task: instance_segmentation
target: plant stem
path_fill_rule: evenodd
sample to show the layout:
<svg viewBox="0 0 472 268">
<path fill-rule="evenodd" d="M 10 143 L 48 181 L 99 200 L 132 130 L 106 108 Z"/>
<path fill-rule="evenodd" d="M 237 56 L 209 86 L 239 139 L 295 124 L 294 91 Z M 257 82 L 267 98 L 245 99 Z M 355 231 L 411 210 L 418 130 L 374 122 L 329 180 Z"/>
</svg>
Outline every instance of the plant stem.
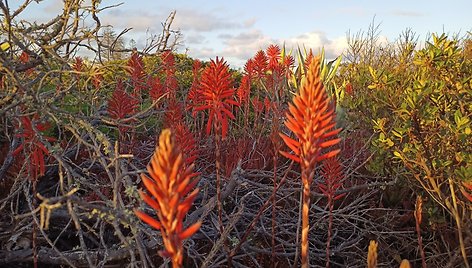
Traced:
<svg viewBox="0 0 472 268">
<path fill-rule="evenodd" d="M 32 248 L 33 260 L 33 264 L 34 268 L 38 268 L 38 261 L 37 242 L 37 226 L 36 221 L 33 221 L 32 238 Z M 32 204 L 34 209 L 37 205 L 37 197 L 36 199 L 37 191 L 37 179 L 33 178 L 32 188 L 33 196 L 32 200 L 33 198 Z"/>
<path fill-rule="evenodd" d="M 214 120 L 215 124 L 215 157 L 216 157 L 215 161 L 216 169 L 216 190 L 217 198 L 218 216 L 218 220 L 220 232 L 220 235 L 223 234 L 224 228 L 222 218 L 222 211 L 221 190 L 221 186 L 220 169 L 221 165 L 220 160 L 220 153 L 221 155 L 220 148 L 221 138 L 219 133 L 220 129 L 220 126 Z"/>
<path fill-rule="evenodd" d="M 271 240 L 272 246 L 271 256 L 272 258 L 272 266 L 275 267 L 275 241 L 276 221 L 276 196 L 277 180 L 277 176 L 276 172 L 277 168 L 277 151 L 274 151 L 273 162 L 274 167 L 273 168 L 273 190 L 271 200 L 272 198 L 272 242 Z M 274 148 L 276 149 L 276 147 L 274 144 Z"/>
<path fill-rule="evenodd" d="M 420 224 L 421 226 L 422 218 L 422 200 L 421 196 L 417 196 L 415 207 L 415 212 L 414 212 L 416 227 L 418 243 L 422 261 L 422 267 L 424 268 L 428 267 L 426 265 L 426 261 L 422 242 L 421 229 Z"/>
<path fill-rule="evenodd" d="M 309 221 L 310 199 L 310 187 L 308 175 L 309 171 L 307 170 L 303 170 L 302 173 L 303 192 L 303 196 L 302 203 L 303 201 L 302 214 L 302 224 L 301 247 L 301 268 L 308 268 L 309 266 L 308 252 L 309 248 L 308 234 L 309 232 Z"/>
<path fill-rule="evenodd" d="M 464 261 L 464 264 L 466 268 L 470 268 L 465 247 L 462 230 L 461 223 L 461 219 L 459 215 L 459 211 L 457 206 L 457 202 L 454 187 L 453 182 L 451 178 L 448 179 L 452 198 L 453 204 L 453 208 L 452 212 L 455 219 L 458 230 L 459 241 L 461 253 Z"/>
<path fill-rule="evenodd" d="M 332 196 L 328 197 L 329 214 L 328 223 L 328 232 L 327 236 L 326 255 L 326 268 L 329 268 L 330 266 L 330 245 L 332 232 L 333 214 L 332 212 L 334 207 L 334 202 Z"/>
</svg>

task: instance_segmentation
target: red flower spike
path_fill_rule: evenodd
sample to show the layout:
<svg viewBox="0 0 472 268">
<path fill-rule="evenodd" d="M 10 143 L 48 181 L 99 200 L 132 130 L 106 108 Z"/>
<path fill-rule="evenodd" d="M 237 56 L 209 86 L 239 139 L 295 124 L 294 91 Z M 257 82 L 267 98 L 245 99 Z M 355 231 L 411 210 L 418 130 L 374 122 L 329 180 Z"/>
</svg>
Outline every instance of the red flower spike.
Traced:
<svg viewBox="0 0 472 268">
<path fill-rule="evenodd" d="M 171 100 L 176 100 L 178 87 L 178 82 L 176 76 L 173 74 L 168 74 L 164 82 L 164 92 L 169 94 L 166 96 Z"/>
<path fill-rule="evenodd" d="M 146 74 L 144 70 L 144 63 L 142 57 L 137 52 L 137 50 L 133 50 L 131 57 L 128 62 L 128 63 L 129 70 L 128 71 L 131 77 L 131 80 L 135 96 L 138 96 L 141 91 L 144 87 L 145 86 L 144 81 L 145 83 L 144 79 Z"/>
<path fill-rule="evenodd" d="M 187 228 L 183 228 L 183 222 L 185 215 L 189 210 L 199 191 L 198 188 L 188 195 L 190 188 L 195 186 L 198 180 L 195 173 L 192 172 L 193 164 L 187 166 L 183 161 L 182 151 L 175 141 L 170 129 L 164 129 L 159 138 L 159 143 L 153 156 L 147 168 L 150 178 L 146 175 L 142 175 L 143 181 L 146 188 L 151 193 L 152 197 L 145 194 L 141 194 L 142 199 L 156 211 L 159 220 L 156 219 L 141 211 L 135 211 L 136 215 L 144 222 L 161 231 L 162 238 L 165 246 L 165 250 L 160 252 L 163 257 L 169 257 L 172 259 L 173 267 L 182 267 L 183 259 L 183 241 L 193 235 L 201 227 L 201 222 L 197 222 Z"/>
<path fill-rule="evenodd" d="M 250 89 L 251 83 L 249 75 L 246 74 L 242 77 L 240 85 L 237 91 L 237 95 L 238 97 L 239 103 L 247 103 L 249 99 L 250 93 Z"/>
<path fill-rule="evenodd" d="M 323 162 L 321 172 L 323 179 L 318 183 L 318 187 L 323 194 L 327 197 L 327 205 L 329 209 L 328 227 L 328 231 L 326 249 L 326 262 L 328 267 L 330 263 L 330 248 L 332 232 L 333 213 L 334 207 L 334 202 L 344 197 L 346 194 L 336 194 L 337 191 L 342 187 L 345 176 L 342 169 L 338 159 L 334 157 L 332 157 Z"/>
<path fill-rule="evenodd" d="M 199 72 L 202 65 L 201 61 L 197 59 L 193 62 L 192 70 L 194 78 L 198 76 L 198 72 Z"/>
<path fill-rule="evenodd" d="M 112 96 L 109 100 L 108 105 L 108 111 L 110 115 L 113 119 L 123 119 L 134 114 L 135 114 L 138 104 L 137 100 L 130 96 L 123 88 L 123 84 L 120 79 L 117 84 Z"/>
<path fill-rule="evenodd" d="M 170 51 L 165 51 L 161 54 L 162 66 L 166 74 L 174 74 L 175 72 L 175 59 L 174 54 Z"/>
<path fill-rule="evenodd" d="M 323 162 L 322 170 L 321 172 L 323 179 L 318 185 L 320 189 L 327 198 L 332 200 L 336 200 L 344 196 L 344 194 L 336 195 L 336 192 L 342 187 L 342 183 L 344 179 L 344 174 L 341 166 L 338 159 L 334 157 L 332 157 Z"/>
<path fill-rule="evenodd" d="M 200 83 L 200 91 L 203 103 L 199 106 L 195 108 L 196 111 L 209 110 L 209 117 L 206 129 L 207 134 L 211 133 L 212 123 L 214 123 L 216 128 L 221 128 L 222 133 L 221 134 L 223 138 L 225 138 L 228 130 L 228 118 L 233 119 L 235 118 L 232 112 L 233 106 L 239 106 L 239 103 L 234 100 L 235 89 L 232 86 L 233 81 L 227 64 L 222 57 L 220 61 L 217 56 L 216 61 L 211 60 L 210 64 L 203 72 Z"/>
<path fill-rule="evenodd" d="M 76 57 L 73 66 L 72 64 L 72 69 L 77 72 L 82 72 L 84 67 L 83 59 L 80 57 Z"/>
<path fill-rule="evenodd" d="M 183 110 L 182 104 L 174 100 L 170 100 L 165 112 L 164 119 L 164 128 L 170 128 L 175 125 L 180 124 L 182 123 L 184 119 Z"/>
<path fill-rule="evenodd" d="M 152 100 L 155 101 L 159 99 L 164 93 L 163 85 L 162 84 L 159 77 L 154 77 L 150 76 L 149 78 L 148 76 L 148 83 L 147 83 L 149 87 L 149 94 Z"/>
<path fill-rule="evenodd" d="M 253 59 L 254 63 L 254 70 L 255 74 L 258 78 L 262 78 L 265 74 L 267 70 L 268 66 L 268 59 L 264 51 L 261 50 L 257 52 Z"/>
<path fill-rule="evenodd" d="M 253 59 L 248 59 L 244 66 L 244 70 L 246 74 L 249 78 L 250 81 L 255 75 L 255 63 Z"/>
<path fill-rule="evenodd" d="M 173 126 L 172 125 L 172 129 L 175 134 L 176 143 L 180 144 L 181 149 L 184 153 L 184 161 L 188 167 L 196 160 L 198 152 L 194 136 L 188 127 L 184 123 L 180 123 Z"/>
<path fill-rule="evenodd" d="M 283 64 L 286 69 L 286 70 L 290 70 L 294 65 L 295 64 L 295 60 L 293 56 L 291 55 L 286 55 L 284 59 Z"/>
<path fill-rule="evenodd" d="M 170 51 L 164 51 L 161 55 L 162 65 L 165 76 L 166 77 L 164 83 L 164 92 L 168 93 L 168 98 L 172 100 L 176 100 L 176 94 L 178 87 L 178 83 L 177 79 L 175 75 L 176 70 L 175 65 L 175 59 L 174 54 Z"/>
<path fill-rule="evenodd" d="M 123 89 L 123 85 L 122 81 L 118 81 L 115 89 L 111 97 L 108 102 L 108 112 L 111 118 L 118 120 L 126 119 L 134 115 L 138 109 L 138 105 L 139 101 L 135 98 L 131 96 Z M 122 142 L 125 137 L 124 135 L 130 128 L 118 122 L 119 138 Z"/>
<path fill-rule="evenodd" d="M 308 55 L 306 57 L 304 64 L 307 69 L 315 58 L 312 50 L 312 49 L 310 49 Z"/>
<path fill-rule="evenodd" d="M 25 116 L 20 118 L 22 128 L 21 133 L 16 135 L 17 137 L 25 139 L 20 146 L 13 151 L 13 156 L 18 156 L 22 151 L 26 155 L 29 160 L 29 169 L 32 180 L 36 180 L 39 176 L 43 176 L 46 170 L 45 165 L 45 157 L 51 153 L 48 150 L 40 140 L 39 132 L 47 130 L 50 127 L 48 123 L 33 123 L 38 118 L 37 113 L 33 118 L 33 122 L 32 122 L 30 118 Z M 52 137 L 43 136 L 42 139 L 51 142 L 56 141 L 56 139 Z"/>
<path fill-rule="evenodd" d="M 186 110 L 192 110 L 198 106 L 200 104 L 201 100 L 200 90 L 199 86 L 200 82 L 200 69 L 202 64 L 199 60 L 195 60 L 193 63 L 192 71 L 193 75 L 193 79 L 192 84 L 187 95 L 187 99 Z"/>
<path fill-rule="evenodd" d="M 176 102 L 171 100 L 167 108 L 164 119 L 164 128 L 170 128 L 174 134 L 176 142 L 180 147 L 184 153 L 184 162 L 189 166 L 197 157 L 197 153 L 196 142 L 194 137 L 192 133 L 189 129 L 185 124 L 184 119 L 182 104 Z"/>
<path fill-rule="evenodd" d="M 274 70 L 278 68 L 279 66 L 279 62 L 281 58 L 281 51 L 278 45 L 274 45 L 272 44 L 266 49 L 266 53 L 268 58 L 268 68 L 272 70 Z"/>
</svg>

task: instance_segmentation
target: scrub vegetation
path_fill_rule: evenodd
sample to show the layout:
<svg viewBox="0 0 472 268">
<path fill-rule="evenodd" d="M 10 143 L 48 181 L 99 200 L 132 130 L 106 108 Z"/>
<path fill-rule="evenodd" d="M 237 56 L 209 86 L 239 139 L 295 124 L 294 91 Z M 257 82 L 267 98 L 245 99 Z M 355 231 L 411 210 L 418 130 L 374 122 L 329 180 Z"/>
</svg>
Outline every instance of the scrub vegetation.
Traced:
<svg viewBox="0 0 472 268">
<path fill-rule="evenodd" d="M 472 254 L 472 35 L 452 36 L 444 33 L 432 34 L 422 43 L 412 30 L 406 30 L 392 43 L 379 43 L 379 28 L 374 25 L 348 38 L 349 48 L 335 59 L 326 59 L 324 52 L 302 47 L 288 48 L 274 43 L 255 53 L 240 70 L 231 69 L 222 55 L 206 62 L 177 53 L 181 33 L 172 29 L 173 11 L 162 25 L 162 33 L 150 39 L 142 51 L 123 44 L 128 28 L 119 33 L 101 23 L 100 14 L 106 7 L 98 1 L 63 1 L 63 12 L 45 23 L 21 20 L 23 14 L 34 2 L 27 0 L 14 9 L 1 0 L 0 51 L 0 266 L 39 267 L 267 267 L 468 267 Z"/>
</svg>

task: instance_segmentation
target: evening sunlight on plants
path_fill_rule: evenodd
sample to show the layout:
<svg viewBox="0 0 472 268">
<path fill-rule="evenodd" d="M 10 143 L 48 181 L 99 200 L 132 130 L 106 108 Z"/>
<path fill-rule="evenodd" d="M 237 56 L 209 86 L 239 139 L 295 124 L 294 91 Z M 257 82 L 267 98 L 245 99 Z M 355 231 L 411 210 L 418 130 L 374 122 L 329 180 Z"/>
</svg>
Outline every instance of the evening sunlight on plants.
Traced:
<svg viewBox="0 0 472 268">
<path fill-rule="evenodd" d="M 464 21 L 460 0 L 453 13 L 433 1 L 423 10 L 392 4 L 364 6 L 351 3 L 264 3 L 226 4 L 211 0 L 207 3 L 146 1 L 21 0 L 0 2 L 0 267 L 404 267 L 471 267 L 472 247 L 472 33 Z"/>
</svg>

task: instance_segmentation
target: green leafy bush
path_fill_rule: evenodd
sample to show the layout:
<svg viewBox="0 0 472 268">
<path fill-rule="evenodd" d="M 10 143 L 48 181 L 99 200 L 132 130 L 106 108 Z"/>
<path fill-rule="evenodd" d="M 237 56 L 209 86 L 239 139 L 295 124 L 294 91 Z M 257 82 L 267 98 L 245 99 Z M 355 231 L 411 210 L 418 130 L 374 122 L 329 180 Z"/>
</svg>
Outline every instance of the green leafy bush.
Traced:
<svg viewBox="0 0 472 268">
<path fill-rule="evenodd" d="M 422 49 L 412 52 L 411 57 L 401 56 L 403 51 L 407 51 L 412 42 L 402 42 L 401 49 L 385 48 L 381 57 L 384 62 L 372 61 L 370 65 L 357 63 L 343 66 L 351 76 L 351 83 L 360 90 L 353 93 L 347 105 L 351 116 L 351 128 L 366 128 L 373 132 L 372 148 L 376 153 L 370 164 L 370 169 L 378 174 L 401 174 L 407 181 L 412 180 L 417 182 L 421 187 L 439 206 L 444 208 L 454 219 L 458 228 L 462 254 L 466 263 L 466 257 L 462 233 L 466 219 L 470 219 L 471 205 L 466 186 L 472 179 L 472 138 L 471 134 L 472 90 L 472 61 L 466 57 L 459 40 L 449 38 L 444 34 L 439 36 L 433 35 Z M 387 55 L 401 55 L 398 57 L 391 57 Z M 351 70 L 357 70 L 357 77 Z"/>
</svg>

